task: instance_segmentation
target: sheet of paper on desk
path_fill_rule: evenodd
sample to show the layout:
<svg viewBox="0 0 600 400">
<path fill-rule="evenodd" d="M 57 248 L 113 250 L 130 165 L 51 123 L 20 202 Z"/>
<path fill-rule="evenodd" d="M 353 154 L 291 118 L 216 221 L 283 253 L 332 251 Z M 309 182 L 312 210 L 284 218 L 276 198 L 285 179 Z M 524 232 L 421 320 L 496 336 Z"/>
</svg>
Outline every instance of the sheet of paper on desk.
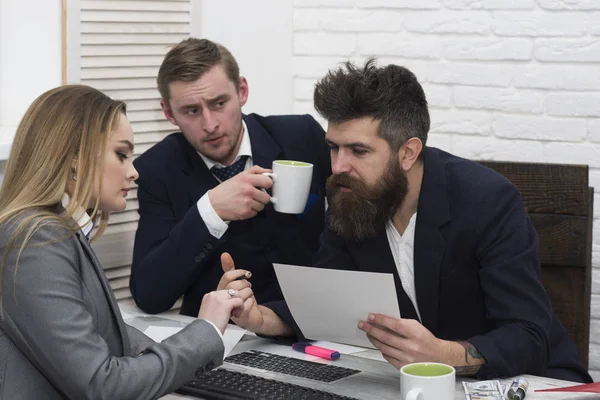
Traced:
<svg viewBox="0 0 600 400">
<path fill-rule="evenodd" d="M 358 321 L 367 319 L 369 313 L 379 313 L 400 319 L 400 314 L 394 281 L 392 274 L 314 268 L 280 264 L 273 264 L 284 297 L 294 319 L 306 337 L 310 339 L 328 341 L 370 348 L 374 348 L 367 338 L 365 333 L 358 328 Z"/>
<path fill-rule="evenodd" d="M 242 338 L 246 332 L 246 330 L 234 325 L 230 324 L 223 335 L 224 344 L 225 348 L 224 357 L 228 355 Z M 177 333 L 184 328 L 180 327 L 149 326 L 143 333 L 157 342 L 161 342 L 167 338 Z"/>
<path fill-rule="evenodd" d="M 337 343 L 325 341 L 315 341 L 311 343 L 312 345 L 337 351 L 341 354 L 355 354 L 355 353 L 367 351 L 364 347 L 359 347 L 353 346 Z"/>
<path fill-rule="evenodd" d="M 152 339 L 156 342 L 161 342 L 167 338 L 179 332 L 184 327 L 174 327 L 154 326 L 150 326 L 144 330 L 144 334 Z"/>
</svg>

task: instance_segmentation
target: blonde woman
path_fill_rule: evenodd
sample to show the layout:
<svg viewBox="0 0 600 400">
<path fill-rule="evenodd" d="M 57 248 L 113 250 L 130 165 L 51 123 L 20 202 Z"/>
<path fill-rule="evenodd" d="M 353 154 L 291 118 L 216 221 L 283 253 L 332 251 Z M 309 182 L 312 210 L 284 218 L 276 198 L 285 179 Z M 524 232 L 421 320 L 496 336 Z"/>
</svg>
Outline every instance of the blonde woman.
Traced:
<svg viewBox="0 0 600 400">
<path fill-rule="evenodd" d="M 95 223 L 98 227 L 95 237 L 102 233 L 110 212 L 125 210 L 127 192 L 138 175 L 133 165 L 133 133 L 125 113 L 125 103 L 113 100 L 91 87 L 74 85 L 53 89 L 41 95 L 26 112 L 17 130 L 0 193 L 0 320 L 0 399 L 152 399 L 173 391 L 191 379 L 196 372 L 213 368 L 222 362 L 224 348 L 221 336 L 233 311 L 241 306 L 251 291 L 215 291 L 205 295 L 197 320 L 177 334 L 158 344 L 124 323 L 106 278 L 87 237 Z"/>
</svg>

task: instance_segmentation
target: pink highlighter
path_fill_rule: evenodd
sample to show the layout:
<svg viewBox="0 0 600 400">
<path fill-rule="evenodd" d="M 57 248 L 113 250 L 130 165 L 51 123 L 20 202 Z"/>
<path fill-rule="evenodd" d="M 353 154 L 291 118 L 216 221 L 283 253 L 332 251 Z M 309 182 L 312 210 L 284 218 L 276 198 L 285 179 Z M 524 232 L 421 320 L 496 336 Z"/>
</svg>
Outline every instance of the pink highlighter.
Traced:
<svg viewBox="0 0 600 400">
<path fill-rule="evenodd" d="M 321 347 L 315 346 L 308 342 L 300 342 L 292 344 L 292 348 L 295 350 L 307 354 L 331 360 L 335 360 L 340 357 L 340 353 L 337 351 Z"/>
</svg>

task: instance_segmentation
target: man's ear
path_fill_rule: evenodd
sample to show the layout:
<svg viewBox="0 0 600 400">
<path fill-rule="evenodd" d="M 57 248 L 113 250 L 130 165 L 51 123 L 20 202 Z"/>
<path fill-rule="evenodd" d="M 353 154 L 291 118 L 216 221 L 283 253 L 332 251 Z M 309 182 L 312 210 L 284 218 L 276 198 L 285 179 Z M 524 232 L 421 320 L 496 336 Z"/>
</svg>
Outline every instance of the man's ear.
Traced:
<svg viewBox="0 0 600 400">
<path fill-rule="evenodd" d="M 245 77 L 244 78 L 243 76 L 239 78 L 239 85 L 238 89 L 240 100 L 240 106 L 244 106 L 246 103 L 248 99 L 249 92 L 249 88 L 248 83 Z"/>
<path fill-rule="evenodd" d="M 172 112 L 170 107 L 164 99 L 161 99 L 160 102 L 161 108 L 164 114 L 168 121 L 174 125 L 178 126 L 178 124 L 173 116 Z"/>
<path fill-rule="evenodd" d="M 403 171 L 409 171 L 417 161 L 423 149 L 423 144 L 419 138 L 415 137 L 410 137 L 401 147 L 399 151 L 399 160 L 400 166 Z"/>
</svg>

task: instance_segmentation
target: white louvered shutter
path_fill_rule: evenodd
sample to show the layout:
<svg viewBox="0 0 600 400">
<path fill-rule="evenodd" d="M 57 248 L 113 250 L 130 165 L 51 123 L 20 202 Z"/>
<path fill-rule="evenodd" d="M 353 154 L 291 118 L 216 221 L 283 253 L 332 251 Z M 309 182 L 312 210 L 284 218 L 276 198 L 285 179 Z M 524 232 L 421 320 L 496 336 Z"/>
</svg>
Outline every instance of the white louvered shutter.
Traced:
<svg viewBox="0 0 600 400">
<path fill-rule="evenodd" d="M 135 137 L 135 152 L 137 156 L 170 133 L 176 130 L 163 116 L 159 103 L 160 97 L 156 85 L 156 77 L 163 58 L 170 47 L 190 35 L 190 0 L 155 1 L 151 0 L 81 0 L 79 14 L 80 81 L 104 92 L 113 98 L 125 101 Z M 137 226 L 138 214 L 137 189 L 130 192 L 126 211 L 112 214 L 106 232 L 94 245 L 118 300 L 123 303 L 131 303 L 129 284 L 134 236 Z"/>
</svg>

